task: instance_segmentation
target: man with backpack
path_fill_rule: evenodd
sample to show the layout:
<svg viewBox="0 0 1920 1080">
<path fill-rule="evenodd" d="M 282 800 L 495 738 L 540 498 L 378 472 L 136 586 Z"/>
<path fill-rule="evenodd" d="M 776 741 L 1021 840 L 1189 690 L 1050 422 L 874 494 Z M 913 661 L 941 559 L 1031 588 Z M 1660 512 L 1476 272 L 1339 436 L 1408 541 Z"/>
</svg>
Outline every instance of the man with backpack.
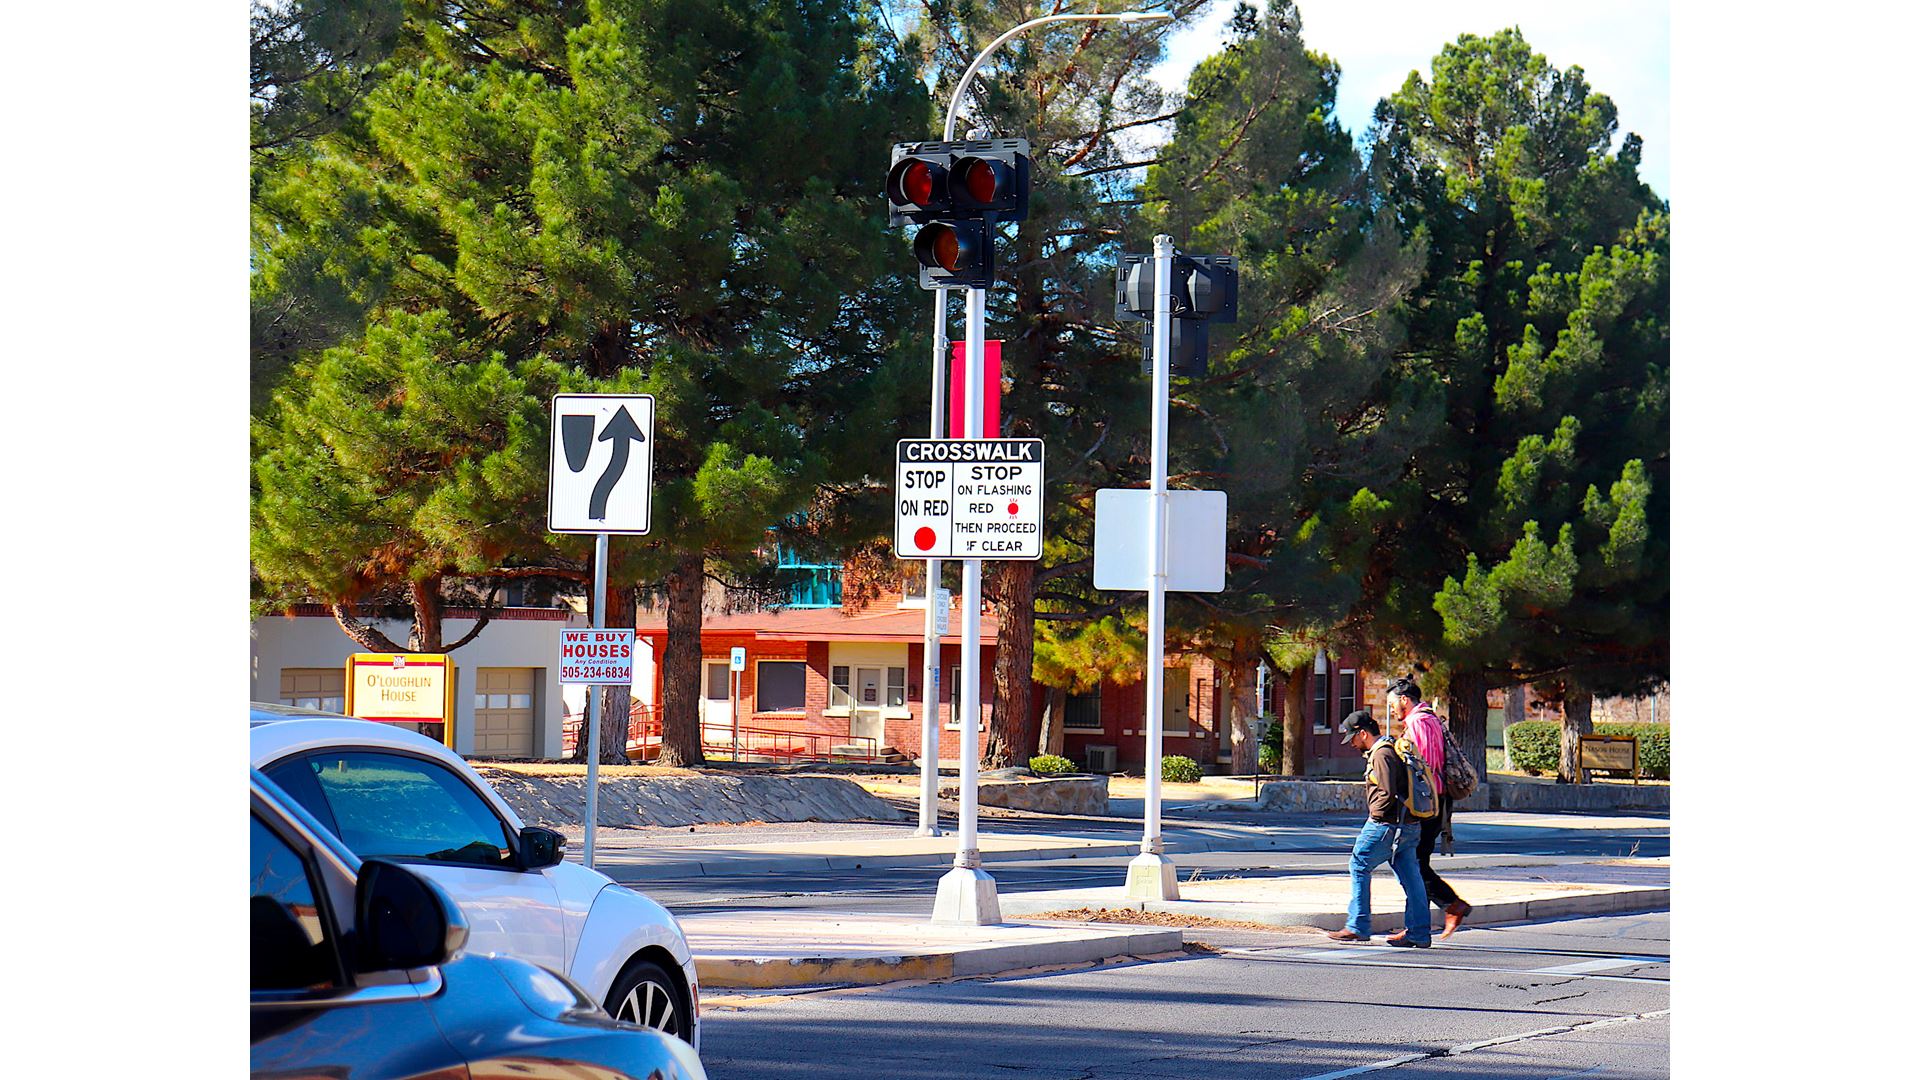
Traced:
<svg viewBox="0 0 1920 1080">
<path fill-rule="evenodd" d="M 1402 732 L 1411 742 L 1437 778 L 1441 776 L 1439 813 L 1420 822 L 1418 864 L 1425 889 L 1431 903 L 1444 909 L 1445 923 L 1441 939 L 1449 938 L 1472 909 L 1431 867 L 1431 857 L 1443 831 L 1450 833 L 1454 794 L 1469 795 L 1478 777 L 1450 743 L 1443 723 L 1428 703 L 1422 701 L 1417 683 L 1409 676 L 1395 679 L 1387 688 L 1387 708 L 1390 719 L 1399 722 Z"/>
<path fill-rule="evenodd" d="M 1396 878 L 1406 897 L 1406 930 L 1387 939 L 1390 946 L 1424 948 L 1431 946 L 1431 925 L 1425 888 L 1421 879 L 1416 851 L 1420 816 L 1412 811 L 1421 810 L 1430 815 L 1437 809 L 1431 773 L 1411 745 L 1397 746 L 1393 740 L 1381 738 L 1378 725 L 1369 712 L 1361 710 L 1349 714 L 1339 725 L 1340 740 L 1361 750 L 1367 757 L 1368 818 L 1355 842 L 1350 862 L 1351 892 L 1347 922 L 1341 930 L 1327 932 L 1334 941 L 1367 941 L 1371 931 L 1370 890 L 1372 871 L 1389 860 Z"/>
</svg>

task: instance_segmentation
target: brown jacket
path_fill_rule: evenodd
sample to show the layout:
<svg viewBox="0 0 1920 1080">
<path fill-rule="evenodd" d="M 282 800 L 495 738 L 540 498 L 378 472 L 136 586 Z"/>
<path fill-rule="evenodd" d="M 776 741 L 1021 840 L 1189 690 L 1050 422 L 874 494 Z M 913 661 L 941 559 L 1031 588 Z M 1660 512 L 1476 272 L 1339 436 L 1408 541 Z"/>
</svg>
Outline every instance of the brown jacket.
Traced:
<svg viewBox="0 0 1920 1080">
<path fill-rule="evenodd" d="M 1396 825 L 1402 820 L 1405 796 L 1408 790 L 1407 769 L 1384 735 L 1375 741 L 1368 754 L 1367 783 L 1366 788 L 1370 821 Z"/>
</svg>

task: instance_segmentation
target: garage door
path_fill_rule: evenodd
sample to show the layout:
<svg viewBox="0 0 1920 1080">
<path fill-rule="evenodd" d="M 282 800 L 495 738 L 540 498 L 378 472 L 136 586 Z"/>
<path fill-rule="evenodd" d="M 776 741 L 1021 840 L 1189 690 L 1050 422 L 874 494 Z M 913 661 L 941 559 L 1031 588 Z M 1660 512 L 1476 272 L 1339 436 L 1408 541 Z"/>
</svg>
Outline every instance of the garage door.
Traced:
<svg viewBox="0 0 1920 1080">
<path fill-rule="evenodd" d="M 282 704 L 337 713 L 345 712 L 345 675 L 342 667 L 328 668 L 285 668 L 281 670 L 280 700 Z"/>
<path fill-rule="evenodd" d="M 476 673 L 476 692 L 474 704 L 474 754 L 484 756 L 535 757 L 535 728 L 533 703 L 535 680 L 538 669 L 520 668 L 477 668 Z"/>
</svg>

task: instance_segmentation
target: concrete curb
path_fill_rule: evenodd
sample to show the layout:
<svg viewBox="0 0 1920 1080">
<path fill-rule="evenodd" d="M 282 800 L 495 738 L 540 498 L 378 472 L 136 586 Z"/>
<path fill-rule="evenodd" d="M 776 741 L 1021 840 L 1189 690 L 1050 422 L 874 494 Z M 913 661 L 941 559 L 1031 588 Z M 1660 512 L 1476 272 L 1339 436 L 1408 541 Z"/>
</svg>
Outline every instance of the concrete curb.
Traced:
<svg viewBox="0 0 1920 1080">
<path fill-rule="evenodd" d="M 1059 895 L 1031 894 L 1001 895 L 1002 914 L 1009 916 L 1033 916 L 1046 911 L 1085 906 L 1251 922 L 1275 926 L 1311 926 L 1332 931 L 1345 925 L 1346 912 L 1281 905 L 1223 901 L 1066 900 Z M 1467 924 L 1475 926 L 1553 918 L 1669 909 L 1671 887 L 1625 888 L 1557 897 L 1477 903 Z M 1386 910 L 1377 902 L 1371 918 L 1375 934 L 1390 933 L 1404 928 L 1404 912 L 1397 907 Z"/>
<path fill-rule="evenodd" d="M 1142 928 L 1138 931 L 1108 934 L 1076 940 L 965 947 L 866 957 L 785 957 L 695 956 L 695 965 L 703 989 L 762 989 L 830 984 L 872 985 L 889 982 L 989 975 L 1019 969 L 1083 963 L 1177 951 L 1183 946 L 1181 929 Z"/>
</svg>

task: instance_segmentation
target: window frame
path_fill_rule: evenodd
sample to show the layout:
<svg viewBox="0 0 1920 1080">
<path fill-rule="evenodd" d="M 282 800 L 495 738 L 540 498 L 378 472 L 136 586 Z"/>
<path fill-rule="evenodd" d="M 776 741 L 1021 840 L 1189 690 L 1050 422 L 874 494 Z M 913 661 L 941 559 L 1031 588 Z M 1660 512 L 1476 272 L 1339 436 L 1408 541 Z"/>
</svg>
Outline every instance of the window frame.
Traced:
<svg viewBox="0 0 1920 1080">
<path fill-rule="evenodd" d="M 320 874 L 310 846 L 302 837 L 288 835 L 275 815 L 262 813 L 257 803 L 250 811 L 250 819 L 258 823 L 287 849 L 299 863 L 313 897 L 317 919 L 321 926 L 325 951 L 331 963 L 334 977 L 333 985 L 324 987 L 268 988 L 249 987 L 251 1000 L 260 1003 L 308 1000 L 335 996 L 355 988 L 356 983 L 341 951 L 343 932 L 333 910 L 331 891 Z"/>
<path fill-rule="evenodd" d="M 431 859 L 414 856 L 353 854 L 360 858 L 380 858 L 401 864 L 451 866 L 504 871 L 527 872 L 522 865 L 519 833 L 489 797 L 464 773 L 431 755 L 400 748 L 354 744 L 325 747 L 301 751 L 274 760 L 260 767 L 262 773 L 279 785 L 336 837 L 341 835 L 337 817 L 311 766 L 312 759 L 320 756 L 349 753 L 371 753 L 409 759 L 438 767 L 454 777 L 474 795 L 498 824 L 508 842 L 509 861 L 503 864 Z M 319 799 L 318 805 L 310 805 L 301 798 L 301 792 L 272 771 L 297 762 L 308 767 L 296 771 L 310 782 Z"/>
<path fill-rule="evenodd" d="M 755 682 L 753 694 L 753 715 L 805 715 L 807 710 L 806 689 L 806 675 L 810 667 L 806 659 L 776 658 L 755 659 Z M 801 677 L 799 703 L 790 707 L 770 709 L 762 707 L 762 693 L 766 683 L 762 673 L 766 664 L 788 664 L 799 666 Z"/>
<path fill-rule="evenodd" d="M 907 708 L 907 668 L 903 666 L 885 666 L 883 678 L 883 708 L 890 710 L 902 710 Z M 895 683 L 894 679 L 896 672 L 899 677 L 899 683 Z M 895 701 L 896 691 L 899 700 Z"/>
<path fill-rule="evenodd" d="M 958 719 L 958 711 L 961 704 L 960 691 L 963 667 L 955 666 L 951 670 L 951 684 L 947 691 L 948 703 L 948 710 L 943 722 L 943 730 L 959 731 L 963 728 Z M 983 732 L 987 730 L 986 713 L 991 704 L 989 699 L 983 699 L 981 717 L 976 730 Z"/>
<path fill-rule="evenodd" d="M 1061 721 L 1061 728 L 1063 732 L 1081 731 L 1085 732 L 1104 731 L 1104 718 L 1102 712 L 1102 687 L 1096 684 L 1091 694 L 1067 694 Z M 1083 701 L 1092 698 L 1094 720 L 1092 724 L 1074 722 L 1073 704 L 1076 700 Z"/>
</svg>

